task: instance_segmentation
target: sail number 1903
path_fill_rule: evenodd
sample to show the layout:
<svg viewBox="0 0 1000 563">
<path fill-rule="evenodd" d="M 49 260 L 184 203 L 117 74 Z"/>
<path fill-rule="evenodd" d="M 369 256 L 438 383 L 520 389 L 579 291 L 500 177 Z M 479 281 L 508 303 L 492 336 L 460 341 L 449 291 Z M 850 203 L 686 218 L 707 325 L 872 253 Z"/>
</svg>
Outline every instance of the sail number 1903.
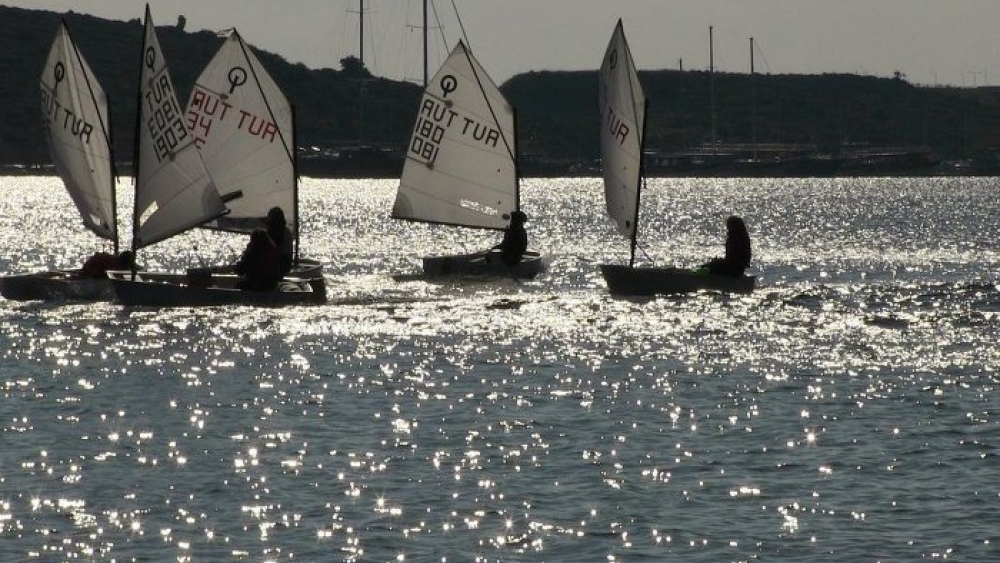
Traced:
<svg viewBox="0 0 1000 563">
<path fill-rule="evenodd" d="M 153 80 L 144 94 L 147 115 L 146 126 L 151 137 L 157 161 L 161 162 L 175 151 L 189 136 L 168 76 L 164 74 Z"/>
</svg>

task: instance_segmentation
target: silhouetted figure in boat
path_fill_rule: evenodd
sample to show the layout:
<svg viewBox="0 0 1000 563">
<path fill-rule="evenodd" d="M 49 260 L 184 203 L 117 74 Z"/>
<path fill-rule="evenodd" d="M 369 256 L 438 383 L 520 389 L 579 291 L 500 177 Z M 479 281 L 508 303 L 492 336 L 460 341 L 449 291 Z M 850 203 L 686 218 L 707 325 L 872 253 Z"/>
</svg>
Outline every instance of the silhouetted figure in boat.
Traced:
<svg viewBox="0 0 1000 563">
<path fill-rule="evenodd" d="M 294 256 L 293 249 L 293 237 L 291 232 L 287 225 L 284 213 L 281 207 L 275 206 L 269 210 L 267 217 L 267 233 L 277 248 L 281 267 L 281 273 L 283 276 L 288 274 L 292 268 Z"/>
<path fill-rule="evenodd" d="M 521 261 L 527 249 L 528 244 L 527 235 L 524 225 L 527 219 L 526 214 L 520 211 L 514 211 L 511 215 L 509 226 L 504 231 L 504 236 L 500 244 L 492 248 L 499 249 L 502 261 L 509 267 L 516 265 Z"/>
<path fill-rule="evenodd" d="M 244 252 L 235 267 L 236 272 L 243 278 L 237 286 L 241 289 L 251 291 L 273 291 L 282 277 L 279 250 L 265 230 L 256 228 L 251 234 L 251 238 Z"/>
<path fill-rule="evenodd" d="M 725 246 L 725 256 L 721 258 L 716 258 L 701 267 L 708 270 L 708 274 L 741 277 L 750 264 L 752 256 L 750 239 L 746 225 L 742 218 L 734 215 L 729 217 L 726 222 L 727 228 L 727 236 Z"/>
<path fill-rule="evenodd" d="M 88 258 L 84 263 L 80 270 L 80 277 L 92 279 L 101 279 L 106 277 L 107 270 L 131 270 L 134 265 L 134 255 L 132 251 L 124 251 L 116 255 L 111 253 L 98 252 Z"/>
</svg>

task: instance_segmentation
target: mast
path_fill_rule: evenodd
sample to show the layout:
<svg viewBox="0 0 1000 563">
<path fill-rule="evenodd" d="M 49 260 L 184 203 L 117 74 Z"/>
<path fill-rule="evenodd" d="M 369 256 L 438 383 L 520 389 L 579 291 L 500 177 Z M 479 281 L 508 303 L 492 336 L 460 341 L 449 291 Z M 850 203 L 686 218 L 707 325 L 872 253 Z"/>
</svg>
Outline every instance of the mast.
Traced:
<svg viewBox="0 0 1000 563">
<path fill-rule="evenodd" d="M 365 110 L 364 106 L 365 96 L 365 78 L 362 76 L 359 80 L 358 107 L 358 145 L 365 145 Z M 358 58 L 362 67 L 364 67 L 365 59 L 364 55 L 365 49 L 365 0 L 359 0 L 358 8 L 357 12 L 359 16 L 359 33 Z M 348 8 L 348 12 L 353 13 L 352 9 Z"/>
<path fill-rule="evenodd" d="M 518 130 L 517 110 L 514 107 L 513 112 L 513 159 L 515 174 L 515 211 L 520 211 L 520 183 L 521 175 L 517 148 Z"/>
<path fill-rule="evenodd" d="M 716 133 L 715 91 L 714 64 L 714 29 L 711 25 L 709 29 L 710 49 L 710 69 L 709 86 L 710 90 L 709 94 L 711 129 L 711 142 L 713 155 L 715 153 L 717 140 Z"/>
<path fill-rule="evenodd" d="M 299 173 L 297 153 L 297 122 L 295 106 L 291 104 L 292 136 L 292 154 L 293 176 L 293 216 L 295 223 L 294 256 L 294 263 L 299 263 L 300 259 L 300 238 L 301 228 L 299 208 Z"/>
<path fill-rule="evenodd" d="M 359 78 L 358 111 L 358 143 L 363 146 L 365 142 L 365 79 L 363 75 Z M 359 60 L 362 67 L 364 67 L 364 48 L 365 44 L 364 40 L 365 28 L 365 4 L 364 0 L 359 0 Z"/>
<path fill-rule="evenodd" d="M 752 134 L 753 154 L 754 162 L 758 159 L 757 136 L 756 109 L 755 82 L 754 47 L 754 37 L 749 38 L 750 46 L 750 75 L 751 97 L 751 118 Z"/>
<path fill-rule="evenodd" d="M 147 3 L 145 16 L 142 47 L 140 51 L 138 74 L 139 78 L 136 95 L 136 114 L 134 130 L 133 155 L 133 182 L 135 194 L 139 193 L 140 163 L 140 137 L 140 132 L 142 112 L 142 70 L 145 59 L 146 47 L 146 33 L 145 29 L 150 17 L 148 4 Z M 139 211 L 139 206 L 134 203 L 133 208 L 132 233 L 132 240 L 131 247 L 134 254 L 138 249 Z M 132 278 L 135 279 L 137 261 L 133 257 Z"/>
<path fill-rule="evenodd" d="M 114 148 L 112 136 L 113 128 L 108 127 L 108 138 L 111 172 L 111 177 L 110 181 L 111 187 L 112 217 L 115 223 L 114 227 L 115 231 L 114 248 L 115 255 L 118 255 L 120 251 L 120 237 L 118 233 L 117 206 L 117 194 L 116 183 L 118 174 L 114 154 Z M 108 122 L 111 123 L 112 116 L 111 115 L 111 98 L 108 94 L 107 99 L 108 105 L 107 109 L 108 115 Z"/>
<path fill-rule="evenodd" d="M 648 117 L 649 101 L 648 98 L 644 101 L 644 107 L 642 129 L 642 137 L 640 140 L 639 160 L 640 172 L 636 193 L 636 198 L 635 213 L 633 221 L 632 237 L 630 243 L 630 259 L 629 268 L 634 267 L 639 221 L 639 213 L 640 209 L 641 193 L 646 181 L 644 150 L 646 143 L 646 128 Z"/>
<path fill-rule="evenodd" d="M 423 8 L 423 31 L 422 35 L 423 47 L 423 85 L 426 89 L 429 79 L 428 64 L 428 0 L 423 0 L 422 4 Z"/>
</svg>

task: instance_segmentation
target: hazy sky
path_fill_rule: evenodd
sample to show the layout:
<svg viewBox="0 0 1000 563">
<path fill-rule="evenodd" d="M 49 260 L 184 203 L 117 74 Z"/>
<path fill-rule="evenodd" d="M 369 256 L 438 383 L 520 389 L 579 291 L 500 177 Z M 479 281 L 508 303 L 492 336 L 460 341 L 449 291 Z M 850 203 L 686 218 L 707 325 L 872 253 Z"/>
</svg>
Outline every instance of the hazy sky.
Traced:
<svg viewBox="0 0 1000 563">
<path fill-rule="evenodd" d="M 449 47 L 460 35 L 452 4 L 456 4 L 475 54 L 498 83 L 521 71 L 597 68 L 617 18 L 621 17 L 639 69 L 678 68 L 707 69 L 709 64 L 709 26 L 714 27 L 716 68 L 724 71 L 749 72 L 749 37 L 755 38 L 757 72 L 806 73 L 843 72 L 888 76 L 899 70 L 915 83 L 975 86 L 1000 82 L 1000 0 L 433 0 L 443 29 L 432 29 L 432 70 L 443 58 L 442 31 Z M 150 3 L 156 25 L 171 25 L 183 13 L 189 31 L 237 27 L 249 42 L 312 68 L 339 67 L 339 58 L 357 54 L 359 29 L 358 0 L 155 0 Z M 366 0 L 366 64 L 376 74 L 396 79 L 418 80 L 420 76 L 420 0 Z M 5 5 L 59 11 L 71 10 L 114 19 L 142 18 L 145 2 L 137 0 L 1 0 Z"/>
</svg>

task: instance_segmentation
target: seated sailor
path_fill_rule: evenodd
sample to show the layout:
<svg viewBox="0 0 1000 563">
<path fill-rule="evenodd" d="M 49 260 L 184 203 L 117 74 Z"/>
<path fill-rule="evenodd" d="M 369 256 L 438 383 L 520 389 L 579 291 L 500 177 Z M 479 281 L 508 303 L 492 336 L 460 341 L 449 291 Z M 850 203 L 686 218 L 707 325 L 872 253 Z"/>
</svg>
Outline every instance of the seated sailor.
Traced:
<svg viewBox="0 0 1000 563">
<path fill-rule="evenodd" d="M 725 256 L 721 258 L 715 258 L 701 267 L 712 275 L 723 275 L 735 277 L 742 276 L 750 263 L 752 256 L 750 239 L 746 225 L 742 218 L 734 215 L 727 218 L 727 236 L 725 244 Z"/>
<path fill-rule="evenodd" d="M 526 231 L 524 225 L 527 219 L 526 214 L 520 211 L 514 211 L 510 217 L 510 224 L 504 231 L 504 235 L 500 244 L 494 246 L 492 250 L 499 250 L 500 252 L 502 261 L 508 266 L 513 266 L 520 262 L 527 250 L 528 243 Z"/>
</svg>

